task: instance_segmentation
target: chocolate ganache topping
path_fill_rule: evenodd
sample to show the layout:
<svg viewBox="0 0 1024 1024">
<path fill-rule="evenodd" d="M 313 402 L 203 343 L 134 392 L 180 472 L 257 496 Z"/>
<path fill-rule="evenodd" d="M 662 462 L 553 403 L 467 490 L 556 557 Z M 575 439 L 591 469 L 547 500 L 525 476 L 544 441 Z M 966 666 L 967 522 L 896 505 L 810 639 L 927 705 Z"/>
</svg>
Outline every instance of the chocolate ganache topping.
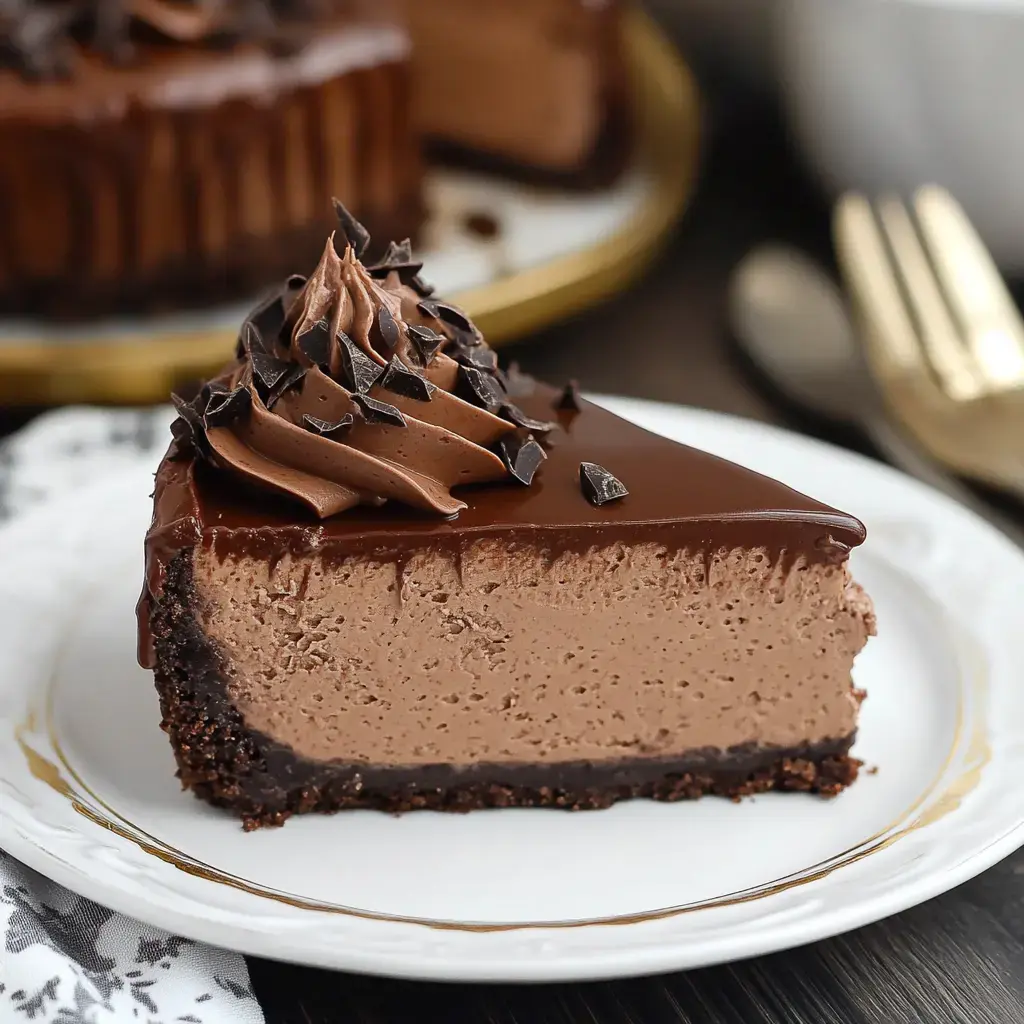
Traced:
<svg viewBox="0 0 1024 1024">
<path fill-rule="evenodd" d="M 511 401 L 495 354 L 463 311 L 433 297 L 407 242 L 391 243 L 380 263 L 366 267 L 360 260 L 370 240 L 365 229 L 338 203 L 341 255 L 330 237 L 315 272 L 307 279 L 294 276 L 262 302 L 242 324 L 234 364 L 207 385 L 191 403 L 176 399 L 179 416 L 172 428 L 179 454 L 197 453 L 218 471 L 236 474 L 253 485 L 294 497 L 323 519 L 358 505 L 377 505 L 389 500 L 449 517 L 467 506 L 450 492 L 457 485 L 505 480 L 528 486 L 546 454 L 534 436 L 543 437 L 556 425 L 529 417 Z"/>
<path fill-rule="evenodd" d="M 130 63 L 140 42 L 169 42 L 183 44 L 229 45 L 246 39 L 289 50 L 297 41 L 294 37 L 296 29 L 325 14 L 343 9 L 347 0 L 0 0 L 0 69 L 9 65 L 30 78 L 64 77 L 72 73 L 75 48 L 89 49 L 116 64 Z"/>
</svg>

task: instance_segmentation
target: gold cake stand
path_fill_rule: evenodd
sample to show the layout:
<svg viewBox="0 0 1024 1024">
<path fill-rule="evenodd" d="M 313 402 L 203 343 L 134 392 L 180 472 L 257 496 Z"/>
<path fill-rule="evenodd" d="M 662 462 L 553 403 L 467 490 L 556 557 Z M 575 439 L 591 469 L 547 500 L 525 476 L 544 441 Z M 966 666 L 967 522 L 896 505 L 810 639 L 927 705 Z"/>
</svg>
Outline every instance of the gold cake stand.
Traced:
<svg viewBox="0 0 1024 1024">
<path fill-rule="evenodd" d="M 630 217 L 598 244 L 498 278 L 485 285 L 451 295 L 473 317 L 493 346 L 511 340 L 593 305 L 636 280 L 659 252 L 690 200 L 697 172 L 699 129 L 699 99 L 693 76 L 670 42 L 648 16 L 634 8 L 626 18 L 624 29 L 637 127 L 636 160 L 651 180 L 648 190 Z M 212 374 L 230 357 L 238 324 L 162 333 L 119 332 L 116 340 L 90 334 L 74 340 L 11 336 L 0 341 L 0 405 L 52 405 L 81 402 L 137 404 L 165 401 L 170 391 L 181 383 Z"/>
</svg>

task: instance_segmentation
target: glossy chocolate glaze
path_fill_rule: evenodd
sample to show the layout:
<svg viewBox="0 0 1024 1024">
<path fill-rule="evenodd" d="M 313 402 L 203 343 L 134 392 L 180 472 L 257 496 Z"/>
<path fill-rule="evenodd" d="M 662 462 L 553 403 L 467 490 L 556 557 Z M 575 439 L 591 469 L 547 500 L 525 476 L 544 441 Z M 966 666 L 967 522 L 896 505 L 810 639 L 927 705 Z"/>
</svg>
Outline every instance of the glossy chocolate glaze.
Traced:
<svg viewBox="0 0 1024 1024">
<path fill-rule="evenodd" d="M 710 553 L 723 548 L 762 548 L 786 562 L 841 562 L 866 536 L 859 520 L 799 493 L 778 482 L 711 455 L 652 434 L 586 401 L 579 412 L 555 410 L 561 392 L 539 384 L 532 395 L 518 399 L 525 412 L 538 418 L 556 417 L 561 428 L 548 436 L 548 456 L 529 489 L 507 482 L 459 488 L 454 492 L 469 505 L 456 518 L 442 519 L 391 503 L 380 508 L 358 507 L 321 521 L 299 504 L 249 489 L 189 458 L 163 462 L 157 474 L 154 521 L 146 541 L 147 580 L 139 608 L 140 662 L 147 667 L 154 665 L 149 620 L 153 601 L 160 598 L 166 567 L 177 552 L 202 542 L 224 558 L 247 554 L 272 562 L 284 556 L 316 553 L 330 565 L 353 556 L 402 562 L 418 549 L 448 550 L 457 558 L 464 544 L 483 536 L 497 537 L 507 544 L 538 548 L 554 555 L 615 544 L 657 543 L 673 551 L 682 548 Z M 599 463 L 620 478 L 630 492 L 624 499 L 595 507 L 580 491 L 579 464 L 585 461 Z"/>
</svg>

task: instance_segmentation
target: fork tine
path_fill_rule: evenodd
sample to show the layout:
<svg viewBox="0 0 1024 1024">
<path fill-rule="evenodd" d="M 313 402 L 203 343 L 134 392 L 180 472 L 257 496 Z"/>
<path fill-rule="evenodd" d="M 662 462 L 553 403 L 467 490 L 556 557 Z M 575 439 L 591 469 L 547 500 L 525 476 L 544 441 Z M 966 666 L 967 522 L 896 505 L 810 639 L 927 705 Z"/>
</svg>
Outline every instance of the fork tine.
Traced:
<svg viewBox="0 0 1024 1024">
<path fill-rule="evenodd" d="M 961 207 L 947 191 L 937 186 L 924 186 L 915 196 L 915 210 L 921 231 L 943 290 L 962 331 L 979 373 L 992 390 L 1024 386 L 1024 323 L 990 255 Z"/>
<path fill-rule="evenodd" d="M 920 340 L 927 358 L 944 391 L 954 400 L 966 401 L 979 397 L 985 390 L 974 369 L 973 362 L 958 333 L 906 207 L 898 198 L 889 196 L 880 199 L 876 204 L 879 220 L 889 243 L 896 269 L 902 280 L 904 293 L 917 323 Z"/>
<path fill-rule="evenodd" d="M 833 221 L 833 235 L 838 260 L 847 286 L 865 326 L 862 337 L 869 360 L 879 377 L 913 381 L 918 385 L 931 386 L 936 391 L 913 325 L 898 287 L 884 241 L 868 200 L 858 193 L 847 193 L 840 198 L 836 206 Z"/>
</svg>

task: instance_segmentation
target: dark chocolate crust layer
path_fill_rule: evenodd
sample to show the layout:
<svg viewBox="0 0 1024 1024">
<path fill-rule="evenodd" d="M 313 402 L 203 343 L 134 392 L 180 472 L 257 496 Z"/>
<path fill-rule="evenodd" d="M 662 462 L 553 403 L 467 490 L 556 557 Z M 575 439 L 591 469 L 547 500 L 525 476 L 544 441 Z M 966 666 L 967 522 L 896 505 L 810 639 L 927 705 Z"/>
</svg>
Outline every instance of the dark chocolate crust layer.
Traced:
<svg viewBox="0 0 1024 1024">
<path fill-rule="evenodd" d="M 162 597 L 153 605 L 151 621 L 156 659 L 156 680 L 165 731 L 169 734 L 183 785 L 204 800 L 240 815 L 246 829 L 282 824 L 291 814 L 361 808 L 400 812 L 417 809 L 464 811 L 487 807 L 554 807 L 576 810 L 603 808 L 623 799 L 643 797 L 672 802 L 712 794 L 734 799 L 774 789 L 834 795 L 856 779 L 860 762 L 848 755 L 854 736 L 800 748 L 761 748 L 749 743 L 726 751 L 696 750 L 676 759 L 635 758 L 606 762 L 571 762 L 556 764 L 481 764 L 466 768 L 444 765 L 398 767 L 315 762 L 297 756 L 289 749 L 246 727 L 226 688 L 224 656 L 205 635 L 198 620 L 190 550 L 184 550 L 167 564 Z"/>
</svg>

